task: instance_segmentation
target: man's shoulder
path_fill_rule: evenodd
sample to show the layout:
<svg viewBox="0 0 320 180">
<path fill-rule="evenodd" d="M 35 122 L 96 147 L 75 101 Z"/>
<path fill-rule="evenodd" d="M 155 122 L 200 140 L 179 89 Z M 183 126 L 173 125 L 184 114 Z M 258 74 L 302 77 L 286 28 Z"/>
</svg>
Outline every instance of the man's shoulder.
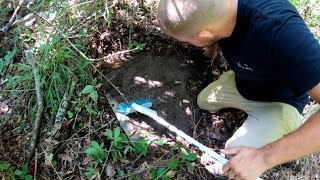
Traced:
<svg viewBox="0 0 320 180">
<path fill-rule="evenodd" d="M 298 11 L 297 10 L 289 1 L 285 0 L 258 0 L 260 1 L 254 0 L 239 0 L 239 10 L 245 18 L 247 18 L 251 19 L 251 24 L 253 20 L 254 22 L 266 20 L 272 21 L 279 24 L 284 23 L 293 18 L 295 18 L 302 19 Z"/>
</svg>

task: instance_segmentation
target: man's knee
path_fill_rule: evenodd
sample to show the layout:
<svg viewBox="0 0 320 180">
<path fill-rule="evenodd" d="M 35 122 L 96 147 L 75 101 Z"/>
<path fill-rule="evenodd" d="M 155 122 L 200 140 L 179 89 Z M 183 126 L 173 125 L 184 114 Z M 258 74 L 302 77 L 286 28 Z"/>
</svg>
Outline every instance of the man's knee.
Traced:
<svg viewBox="0 0 320 180">
<path fill-rule="evenodd" d="M 202 108 L 200 109 L 205 109 L 205 107 L 207 107 L 209 103 L 208 100 L 208 96 L 206 95 L 205 94 L 203 89 L 198 96 L 197 99 L 197 103 L 198 107 Z"/>
</svg>

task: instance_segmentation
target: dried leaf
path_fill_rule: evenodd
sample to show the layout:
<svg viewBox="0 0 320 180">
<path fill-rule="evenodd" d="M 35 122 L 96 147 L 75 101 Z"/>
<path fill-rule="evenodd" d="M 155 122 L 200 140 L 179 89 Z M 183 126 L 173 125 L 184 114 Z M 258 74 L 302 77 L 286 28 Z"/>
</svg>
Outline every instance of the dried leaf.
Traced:
<svg viewBox="0 0 320 180">
<path fill-rule="evenodd" d="M 109 162 L 106 168 L 106 173 L 108 177 L 113 177 L 116 173 L 116 172 L 113 166 L 112 166 Z"/>
</svg>

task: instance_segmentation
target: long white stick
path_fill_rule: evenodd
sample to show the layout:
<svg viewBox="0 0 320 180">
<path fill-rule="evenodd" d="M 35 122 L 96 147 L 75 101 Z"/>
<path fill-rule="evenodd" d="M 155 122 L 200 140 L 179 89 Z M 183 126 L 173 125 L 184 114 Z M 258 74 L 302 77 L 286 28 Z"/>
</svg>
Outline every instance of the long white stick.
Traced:
<svg viewBox="0 0 320 180">
<path fill-rule="evenodd" d="M 141 113 L 150 117 L 159 123 L 167 128 L 171 131 L 175 133 L 179 136 L 183 138 L 188 142 L 198 147 L 199 149 L 218 161 L 223 164 L 227 163 L 228 160 L 212 150 L 206 146 L 197 141 L 183 132 L 170 124 L 162 118 L 158 116 L 156 111 L 150 109 L 143 106 L 139 105 L 135 103 L 132 103 L 131 107 L 136 110 L 136 111 Z M 257 180 L 262 180 L 261 178 L 257 178 Z"/>
</svg>

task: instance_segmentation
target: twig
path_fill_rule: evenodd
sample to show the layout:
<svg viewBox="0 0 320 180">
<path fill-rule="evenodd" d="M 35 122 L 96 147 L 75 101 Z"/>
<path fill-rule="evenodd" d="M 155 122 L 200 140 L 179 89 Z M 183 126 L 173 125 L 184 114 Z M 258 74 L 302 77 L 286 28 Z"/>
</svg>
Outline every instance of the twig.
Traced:
<svg viewBox="0 0 320 180">
<path fill-rule="evenodd" d="M 49 162 L 55 172 L 60 180 L 62 180 L 62 179 L 58 173 L 49 159 L 46 152 L 45 151 L 41 145 L 41 148 L 46 158 Z"/>
<path fill-rule="evenodd" d="M 34 173 L 34 177 L 33 175 L 34 180 L 36 180 L 37 169 L 38 157 L 37 158 L 38 154 L 37 150 L 36 148 L 35 155 L 35 162 Z"/>
<path fill-rule="evenodd" d="M 108 161 L 111 150 L 113 148 L 113 144 L 112 142 L 107 153 L 107 157 L 104 162 L 103 166 L 101 170 L 101 172 L 102 174 L 106 166 L 107 162 Z M 101 178 L 101 177 L 100 176 L 100 178 Z"/>
<path fill-rule="evenodd" d="M 38 104 L 36 116 L 34 124 L 34 127 L 32 132 L 32 136 L 30 140 L 30 145 L 29 150 L 28 161 L 30 161 L 32 159 L 35 152 L 35 149 L 37 145 L 38 138 L 41 125 L 41 119 L 43 112 L 44 107 L 43 102 L 42 92 L 41 87 L 39 73 L 37 68 L 35 62 L 33 54 L 29 51 L 25 51 L 24 54 L 25 52 L 26 61 L 32 66 L 33 70 L 34 77 L 35 81 L 35 90 L 37 98 L 37 102 Z"/>
<path fill-rule="evenodd" d="M 138 155 L 136 159 L 132 161 L 130 166 L 127 168 L 133 168 L 134 164 L 141 158 L 142 154 L 142 153 Z"/>
<path fill-rule="evenodd" d="M 113 118 L 111 121 L 106 124 L 105 124 L 99 128 L 92 132 L 88 133 L 84 136 L 80 138 L 77 138 L 78 141 L 80 141 L 84 139 L 86 137 L 106 127 L 110 125 L 113 121 Z M 71 136 L 70 138 L 61 142 L 60 143 L 64 142 L 63 143 L 57 151 L 58 152 L 61 148 L 62 147 L 69 141 L 74 139 L 72 139 L 72 138 L 81 131 L 86 127 L 84 127 L 82 128 Z"/>
<path fill-rule="evenodd" d="M 20 9 L 22 4 L 24 4 L 25 0 L 21 0 L 23 1 L 19 1 L 18 5 L 12 15 L 9 21 L 5 26 L 0 29 L 0 31 L 5 32 L 7 32 L 10 28 L 14 22 L 16 18 L 17 14 Z"/>
</svg>

